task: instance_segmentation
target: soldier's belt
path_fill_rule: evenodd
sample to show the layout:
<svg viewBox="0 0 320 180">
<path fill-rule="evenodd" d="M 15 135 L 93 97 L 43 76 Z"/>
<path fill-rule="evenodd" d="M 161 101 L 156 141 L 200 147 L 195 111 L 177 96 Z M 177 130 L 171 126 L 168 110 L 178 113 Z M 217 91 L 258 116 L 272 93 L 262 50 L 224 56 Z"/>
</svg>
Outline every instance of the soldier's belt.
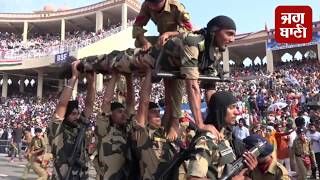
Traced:
<svg viewBox="0 0 320 180">
<path fill-rule="evenodd" d="M 178 72 L 171 73 L 165 72 L 159 72 L 155 74 L 157 77 L 173 79 L 185 79 L 187 78 L 183 75 L 182 75 Z M 222 78 L 215 76 L 210 76 L 200 75 L 198 79 L 199 80 L 211 81 L 222 82 L 230 82 L 233 80 L 230 78 Z"/>
</svg>

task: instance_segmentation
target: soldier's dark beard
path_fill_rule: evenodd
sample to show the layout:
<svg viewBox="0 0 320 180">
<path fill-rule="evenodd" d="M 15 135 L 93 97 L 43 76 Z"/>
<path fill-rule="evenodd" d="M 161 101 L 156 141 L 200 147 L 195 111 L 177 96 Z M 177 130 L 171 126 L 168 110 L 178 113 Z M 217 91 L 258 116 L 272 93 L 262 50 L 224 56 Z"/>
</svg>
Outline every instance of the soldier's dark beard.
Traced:
<svg viewBox="0 0 320 180">
<path fill-rule="evenodd" d="M 64 123 L 68 126 L 72 128 L 76 128 L 77 126 L 77 124 L 68 120 L 69 119 L 65 119 L 63 122 Z M 77 119 L 76 122 L 78 121 Z"/>
<path fill-rule="evenodd" d="M 216 42 L 216 38 L 214 38 L 211 44 L 213 47 L 218 47 L 219 51 L 219 52 L 223 52 L 227 49 L 226 48 L 221 46 L 217 46 L 218 43 Z"/>
</svg>

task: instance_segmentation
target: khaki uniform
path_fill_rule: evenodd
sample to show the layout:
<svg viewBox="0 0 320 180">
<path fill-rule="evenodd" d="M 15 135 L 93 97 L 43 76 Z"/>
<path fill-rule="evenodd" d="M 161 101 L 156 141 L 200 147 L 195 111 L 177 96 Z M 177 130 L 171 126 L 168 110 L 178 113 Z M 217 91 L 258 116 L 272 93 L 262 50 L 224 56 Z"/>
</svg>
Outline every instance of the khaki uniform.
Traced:
<svg viewBox="0 0 320 180">
<path fill-rule="evenodd" d="M 111 119 L 111 112 L 106 114 L 100 113 L 97 117 L 96 126 L 95 131 L 97 139 L 97 145 L 96 145 L 98 153 L 93 162 L 96 170 L 97 174 L 96 180 L 100 180 L 104 179 L 113 180 L 121 179 L 127 175 L 127 168 L 125 168 L 126 163 L 128 158 L 127 157 L 129 148 L 128 145 L 128 134 L 131 130 L 132 125 L 131 121 L 121 127 L 116 127 L 118 126 L 112 124 Z"/>
<path fill-rule="evenodd" d="M 162 172 L 161 170 L 160 163 L 166 163 L 173 159 L 174 151 L 174 146 L 168 143 L 165 138 L 165 132 L 164 128 L 154 129 L 149 128 L 151 127 L 142 127 L 136 123 L 134 123 L 133 130 L 133 138 L 137 145 L 136 150 L 137 148 L 138 157 L 140 157 L 140 163 L 139 161 L 140 169 L 140 173 L 142 177 L 141 179 L 146 180 L 153 180 L 157 179 L 157 172 Z"/>
<path fill-rule="evenodd" d="M 38 180 L 47 180 L 48 176 L 48 175 L 45 168 L 42 165 L 42 161 L 41 156 L 45 153 L 47 148 L 45 143 L 43 139 L 40 139 L 36 137 L 33 137 L 33 138 L 30 145 L 31 149 L 31 153 L 33 151 L 39 150 L 43 150 L 37 155 L 33 155 L 31 158 L 31 166 L 34 171 L 34 172 L 40 177 L 36 179 Z"/>
<path fill-rule="evenodd" d="M 76 128 L 71 127 L 65 123 L 57 117 L 53 117 L 53 118 L 49 127 L 49 131 L 48 136 L 51 147 L 54 160 L 54 168 L 53 175 L 52 179 L 59 179 L 59 172 L 63 178 L 65 177 L 68 171 L 69 167 L 68 162 L 68 158 L 70 158 L 72 154 L 72 151 L 74 147 L 79 130 L 79 127 L 74 127 Z M 88 156 L 85 147 L 85 139 L 81 147 L 81 153 L 78 160 L 82 162 L 87 167 L 83 167 L 78 173 L 78 169 L 74 168 L 72 171 L 71 176 L 74 178 L 82 180 L 85 179 L 89 179 L 87 170 L 88 164 Z"/>
<path fill-rule="evenodd" d="M 259 170 L 259 168 L 255 168 L 250 174 L 250 178 L 252 178 L 252 180 L 286 180 L 290 180 L 288 173 L 288 172 L 284 166 L 279 163 L 278 163 L 276 158 L 273 158 L 272 162 L 267 171 L 264 173 Z"/>
<path fill-rule="evenodd" d="M 220 178 L 223 172 L 225 165 L 233 162 L 236 158 L 231 148 L 229 141 L 225 140 L 217 141 L 215 137 L 209 132 L 203 135 L 196 139 L 195 151 L 198 152 L 192 156 L 189 163 L 187 168 L 187 172 L 188 176 L 193 176 L 201 178 L 206 178 L 216 179 Z M 224 152 L 229 152 L 226 154 L 222 153 Z M 220 148 L 223 147 L 223 149 Z"/>
<path fill-rule="evenodd" d="M 30 172 L 31 167 L 32 169 L 31 164 L 31 158 L 28 157 L 27 159 L 27 163 L 24 169 L 24 171 L 22 177 L 23 179 L 27 178 L 27 176 Z M 25 138 L 24 138 L 26 142 L 27 148 L 28 148 L 27 151 L 28 153 L 32 139 L 32 135 L 31 132 L 29 132 L 25 134 Z"/>
<path fill-rule="evenodd" d="M 142 28 L 146 25 L 150 19 L 157 25 L 158 32 L 161 34 L 160 35 L 166 32 L 173 31 L 185 32 L 187 30 L 191 30 L 190 24 L 189 19 L 190 21 L 189 13 L 185 11 L 185 9 L 183 5 L 177 0 L 166 0 L 165 6 L 163 11 L 159 13 L 149 8 L 145 2 L 142 4 L 141 9 L 138 16 L 137 17 L 133 26 L 133 31 L 132 33 L 134 38 L 141 34 L 143 34 L 148 31 Z"/>
<path fill-rule="evenodd" d="M 293 148 L 293 154 L 294 152 L 295 156 L 297 167 L 298 180 L 303 180 L 307 179 L 308 171 L 310 170 L 308 166 L 307 168 L 304 163 L 303 158 L 305 156 L 309 156 L 311 161 L 312 162 L 316 162 L 315 160 L 315 156 L 313 150 L 312 150 L 310 141 L 304 142 L 298 138 L 294 140 L 292 150 Z"/>
</svg>

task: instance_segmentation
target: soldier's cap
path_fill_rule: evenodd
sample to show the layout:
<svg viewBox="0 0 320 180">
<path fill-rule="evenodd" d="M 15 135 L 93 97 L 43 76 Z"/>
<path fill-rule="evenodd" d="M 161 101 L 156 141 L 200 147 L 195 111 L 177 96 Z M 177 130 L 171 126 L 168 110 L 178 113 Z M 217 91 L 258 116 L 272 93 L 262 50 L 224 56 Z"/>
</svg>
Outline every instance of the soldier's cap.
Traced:
<svg viewBox="0 0 320 180">
<path fill-rule="evenodd" d="M 124 105 L 118 102 L 112 102 L 111 105 L 111 111 L 117 110 L 117 109 L 121 108 L 125 108 Z"/>
<path fill-rule="evenodd" d="M 219 16 L 217 16 L 210 20 L 207 24 L 207 30 L 210 32 L 219 30 L 224 29 L 229 29 L 236 30 L 236 25 L 235 23 L 230 17 L 221 15 Z"/>
<path fill-rule="evenodd" d="M 298 128 L 296 131 L 297 134 L 306 133 L 306 130 L 303 128 Z"/>
<path fill-rule="evenodd" d="M 164 0 L 146 0 L 147 2 L 154 3 L 159 3 L 163 1 Z"/>
<path fill-rule="evenodd" d="M 35 128 L 34 132 L 35 130 L 35 133 L 42 133 L 42 129 L 40 128 Z"/>
<path fill-rule="evenodd" d="M 261 155 L 260 153 L 259 157 L 265 157 L 269 155 L 273 152 L 273 146 L 264 138 L 257 134 L 253 134 L 249 136 L 244 139 L 243 138 L 243 142 L 246 146 L 248 150 L 255 146 L 257 143 L 262 142 L 266 142 L 265 146 L 262 147 L 264 147 L 261 151 Z"/>
<path fill-rule="evenodd" d="M 149 110 L 154 109 L 158 109 L 159 108 L 160 110 L 160 107 L 157 103 L 153 102 L 149 102 L 149 109 L 148 107 Z"/>
</svg>

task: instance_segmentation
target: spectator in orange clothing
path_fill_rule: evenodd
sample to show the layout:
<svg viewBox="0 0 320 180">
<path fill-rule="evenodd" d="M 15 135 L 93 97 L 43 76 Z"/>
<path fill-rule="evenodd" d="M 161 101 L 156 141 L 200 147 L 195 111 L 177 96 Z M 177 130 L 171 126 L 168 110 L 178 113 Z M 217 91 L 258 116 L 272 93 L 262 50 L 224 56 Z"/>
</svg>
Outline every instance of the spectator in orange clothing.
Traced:
<svg viewBox="0 0 320 180">
<path fill-rule="evenodd" d="M 277 146 L 277 154 L 278 162 L 285 165 L 286 169 L 290 172 L 291 170 L 290 163 L 289 148 L 289 144 L 290 136 L 289 136 L 292 131 L 291 129 L 289 132 L 284 132 L 283 128 L 281 124 L 278 124 L 276 127 L 276 132 L 274 135 L 276 140 Z"/>
<path fill-rule="evenodd" d="M 292 118 L 294 119 L 298 117 L 298 109 L 299 111 L 298 104 L 294 101 L 292 101 L 292 103 L 290 107 L 290 113 Z"/>
<path fill-rule="evenodd" d="M 277 143 L 275 137 L 275 131 L 273 127 L 271 126 L 267 126 L 265 137 L 269 143 L 273 146 L 273 151 L 272 156 L 275 157 L 276 157 L 277 147 Z"/>
</svg>

